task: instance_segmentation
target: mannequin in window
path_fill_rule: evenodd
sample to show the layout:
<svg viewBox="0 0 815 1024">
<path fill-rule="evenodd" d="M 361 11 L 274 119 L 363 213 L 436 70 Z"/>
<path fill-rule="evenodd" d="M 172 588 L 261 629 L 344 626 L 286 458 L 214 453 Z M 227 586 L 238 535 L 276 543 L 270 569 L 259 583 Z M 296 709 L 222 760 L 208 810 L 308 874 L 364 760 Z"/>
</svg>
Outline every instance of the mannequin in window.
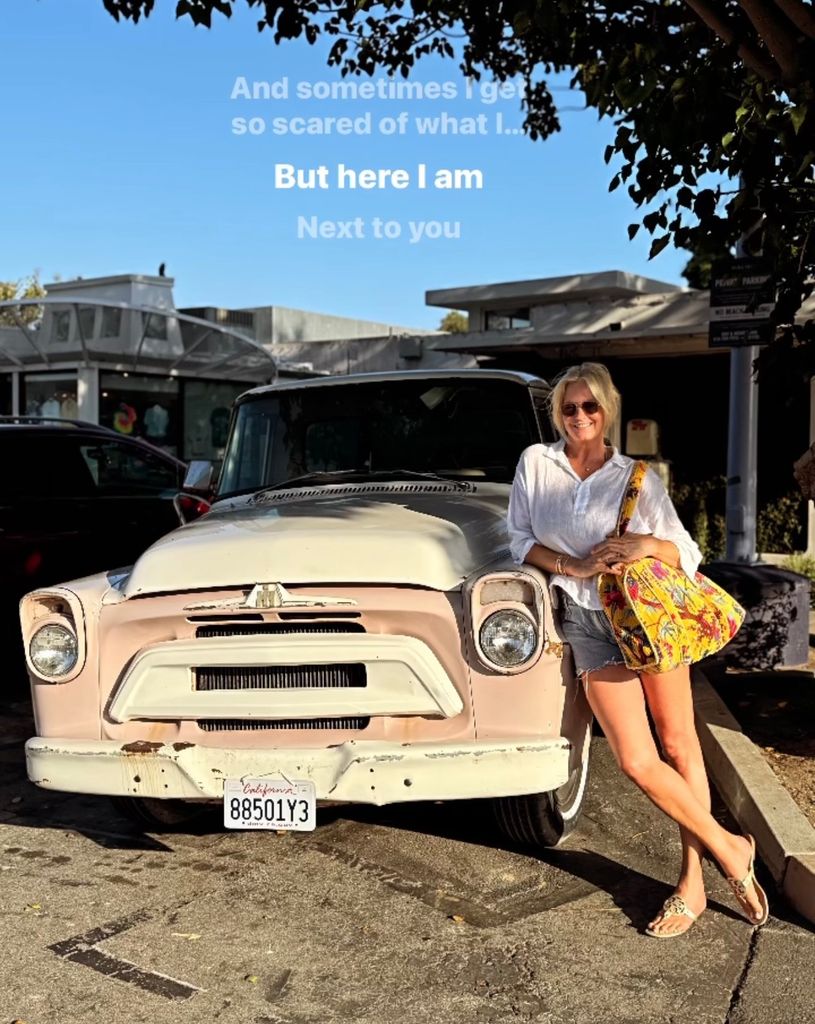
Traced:
<svg viewBox="0 0 815 1024">
<path fill-rule="evenodd" d="M 160 403 L 155 403 L 147 409 L 144 415 L 144 424 L 146 437 L 153 442 L 163 441 L 166 436 L 169 422 L 169 413 Z"/>
<path fill-rule="evenodd" d="M 59 418 L 61 414 L 60 402 L 57 394 L 55 392 L 51 397 L 44 401 L 41 407 L 40 415 L 44 417 L 54 417 Z"/>
<path fill-rule="evenodd" d="M 221 448 L 225 446 L 227 440 L 230 417 L 230 412 L 228 408 L 224 407 L 218 407 L 213 409 L 210 416 L 211 444 L 213 448 Z"/>
<path fill-rule="evenodd" d="M 61 418 L 74 420 L 78 418 L 79 413 L 77 401 L 73 394 L 66 392 L 62 398 L 60 405 L 60 414 Z"/>
</svg>

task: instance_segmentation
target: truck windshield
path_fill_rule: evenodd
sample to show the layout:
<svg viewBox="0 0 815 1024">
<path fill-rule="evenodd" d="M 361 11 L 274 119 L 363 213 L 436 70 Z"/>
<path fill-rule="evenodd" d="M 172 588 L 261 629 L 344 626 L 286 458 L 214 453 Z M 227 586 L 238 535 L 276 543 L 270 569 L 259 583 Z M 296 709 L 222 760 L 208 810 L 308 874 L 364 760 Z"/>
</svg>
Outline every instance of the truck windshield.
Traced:
<svg viewBox="0 0 815 1024">
<path fill-rule="evenodd" d="M 502 379 L 423 379 L 318 386 L 274 392 L 239 404 L 221 474 L 218 497 L 248 493 L 296 478 L 329 472 L 340 477 L 346 471 L 359 481 L 369 474 L 380 479 L 390 471 L 437 474 L 443 477 L 511 482 L 522 449 L 541 440 L 530 394 L 524 384 Z"/>
</svg>

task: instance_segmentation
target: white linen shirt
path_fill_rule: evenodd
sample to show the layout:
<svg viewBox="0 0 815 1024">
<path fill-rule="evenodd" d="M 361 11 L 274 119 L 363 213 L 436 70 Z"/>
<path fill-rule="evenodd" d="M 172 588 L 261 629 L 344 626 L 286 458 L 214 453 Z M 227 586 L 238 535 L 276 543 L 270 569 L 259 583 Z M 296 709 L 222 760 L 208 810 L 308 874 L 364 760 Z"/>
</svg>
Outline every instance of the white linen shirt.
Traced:
<svg viewBox="0 0 815 1024">
<path fill-rule="evenodd" d="M 634 461 L 614 448 L 612 457 L 584 481 L 575 473 L 565 453 L 565 442 L 561 440 L 551 445 L 533 444 L 522 453 L 512 486 L 507 519 L 511 557 L 519 565 L 535 543 L 581 559 L 615 530 L 620 507 Z M 650 468 L 645 477 L 635 512 L 628 529 L 635 533 L 650 534 L 659 539 L 673 542 L 678 549 L 682 568 L 692 579 L 701 560 L 701 552 L 682 524 L 660 478 Z M 596 577 L 583 579 L 551 573 L 550 587 L 559 586 L 581 607 L 598 610 L 602 608 L 597 592 Z"/>
</svg>

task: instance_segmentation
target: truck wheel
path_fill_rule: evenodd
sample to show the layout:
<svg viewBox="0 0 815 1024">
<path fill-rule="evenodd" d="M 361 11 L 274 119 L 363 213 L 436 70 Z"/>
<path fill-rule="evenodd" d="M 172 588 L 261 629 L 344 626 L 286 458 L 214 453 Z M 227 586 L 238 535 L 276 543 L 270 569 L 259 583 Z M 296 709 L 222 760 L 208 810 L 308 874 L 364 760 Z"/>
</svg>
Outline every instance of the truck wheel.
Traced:
<svg viewBox="0 0 815 1024">
<path fill-rule="evenodd" d="M 591 719 L 585 726 L 585 735 L 579 746 L 579 759 L 566 783 L 554 791 L 522 796 L 498 798 L 493 801 L 497 823 L 506 836 L 515 842 L 526 845 L 556 847 L 574 830 L 582 811 L 589 769 L 589 752 L 591 737 Z"/>
<path fill-rule="evenodd" d="M 182 831 L 187 828 L 193 828 L 204 823 L 208 816 L 213 816 L 213 805 L 205 803 L 170 799 L 158 799 L 131 797 L 111 797 L 111 801 L 117 812 L 136 824 L 141 830 L 162 831 Z"/>
</svg>

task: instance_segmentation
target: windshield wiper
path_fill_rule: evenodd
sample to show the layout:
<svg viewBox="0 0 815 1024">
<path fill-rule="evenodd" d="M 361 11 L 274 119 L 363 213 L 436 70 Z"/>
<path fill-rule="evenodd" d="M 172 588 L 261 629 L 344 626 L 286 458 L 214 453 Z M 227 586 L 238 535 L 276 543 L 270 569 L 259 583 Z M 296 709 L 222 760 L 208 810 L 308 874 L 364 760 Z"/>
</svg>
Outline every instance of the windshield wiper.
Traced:
<svg viewBox="0 0 815 1024">
<path fill-rule="evenodd" d="M 464 481 L 454 480 L 431 471 L 420 471 L 398 468 L 371 471 L 367 470 L 342 470 L 314 472 L 290 478 L 259 490 L 255 495 L 255 500 L 269 493 L 288 488 L 311 484 L 329 484 L 347 480 L 372 480 L 385 478 L 396 479 L 407 477 L 413 479 L 424 479 L 452 484 L 468 490 L 472 485 Z"/>
</svg>

